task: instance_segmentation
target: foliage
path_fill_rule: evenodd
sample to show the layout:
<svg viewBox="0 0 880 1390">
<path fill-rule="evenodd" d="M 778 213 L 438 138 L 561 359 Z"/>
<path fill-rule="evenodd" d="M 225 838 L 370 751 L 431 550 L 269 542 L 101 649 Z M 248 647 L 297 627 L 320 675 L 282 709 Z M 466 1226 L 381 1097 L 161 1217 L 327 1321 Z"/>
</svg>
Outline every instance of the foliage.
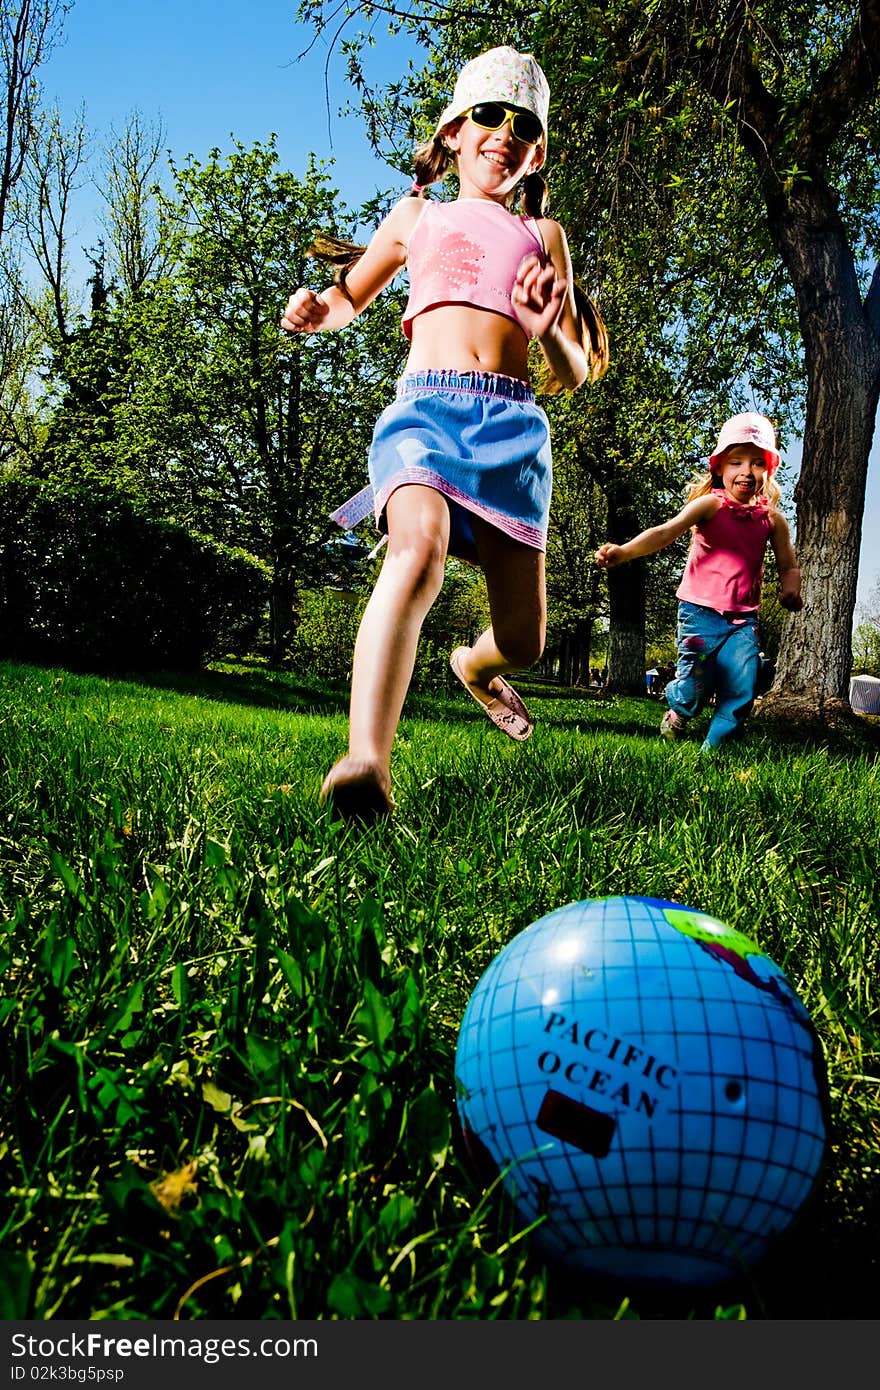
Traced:
<svg viewBox="0 0 880 1390">
<path fill-rule="evenodd" d="M 364 836 L 330 823 L 317 807 L 319 781 L 344 737 L 343 690 L 258 666 L 221 667 L 185 682 L 124 683 L 17 666 L 0 668 L 4 737 L 0 754 L 0 1047 L 0 1181 L 6 1196 L 0 1234 L 0 1268 L 20 1319 L 369 1319 L 704 1318 L 873 1318 L 877 1270 L 878 891 L 877 746 L 869 732 L 833 746 L 770 740 L 757 728 L 725 758 L 706 766 L 691 742 L 670 748 L 656 736 L 657 702 L 528 692 L 539 726 L 522 749 L 499 737 L 460 690 L 446 700 L 411 697 L 394 752 L 396 821 Z M 772 1261 L 736 1286 L 659 1299 L 636 1289 L 578 1283 L 539 1259 L 493 1186 L 485 1190 L 459 1143 L 453 1097 L 454 1050 L 462 1011 L 483 969 L 517 932 L 560 903 L 618 893 L 646 893 L 697 906 L 745 933 L 785 969 L 817 1024 L 830 1073 L 833 1143 L 818 1199 Z"/>
<path fill-rule="evenodd" d="M 291 648 L 291 664 L 297 669 L 306 670 L 321 680 L 349 681 L 357 629 L 377 575 L 378 565 L 360 561 L 364 568 L 346 576 L 347 584 L 320 590 L 300 590 L 297 601 L 296 626 Z M 426 619 L 417 651 L 411 686 L 415 690 L 435 689 L 453 685 L 448 666 L 449 650 L 458 645 L 471 645 L 489 623 L 488 601 L 482 572 L 453 558 L 447 562 L 446 580 L 442 591 Z"/>
<path fill-rule="evenodd" d="M 880 677 L 880 628 L 874 620 L 859 622 L 854 633 L 853 650 L 853 671 Z"/>
<path fill-rule="evenodd" d="M 253 557 L 148 514 L 109 487 L 78 487 L 11 479 L 0 484 L 0 639 L 4 654 L 31 660 L 64 662 L 77 669 L 113 671 L 154 669 L 165 666 L 189 669 L 216 655 L 250 652 L 261 628 L 268 591 L 266 570 Z"/>
<path fill-rule="evenodd" d="M 670 409 L 689 443 L 672 457 L 701 456 L 720 418 L 747 404 L 773 415 L 785 437 L 805 429 L 796 525 L 804 572 L 805 623 L 786 627 L 781 666 L 792 701 L 818 712 L 844 695 L 867 462 L 880 387 L 880 212 L 877 42 L 880 18 L 875 0 L 848 0 L 845 5 L 654 0 L 648 5 L 549 2 L 536 10 L 505 0 L 480 13 L 454 1 L 443 5 L 390 6 L 392 21 L 424 44 L 431 67 L 395 86 L 385 112 L 400 131 L 402 98 L 408 89 L 419 121 L 434 110 L 462 60 L 492 43 L 511 42 L 539 53 L 551 86 L 551 210 L 568 230 L 576 273 L 589 275 L 629 378 L 642 392 L 642 400 L 615 399 L 620 377 L 599 384 L 610 400 L 606 436 L 596 435 L 595 454 L 610 445 L 609 463 L 662 449 L 663 411 Z M 619 635 L 623 686 L 636 682 L 641 664 L 644 600 L 635 571 L 610 573 L 611 666 L 616 668 L 615 635 Z M 642 507 L 625 474 L 606 466 L 610 539 L 622 540 Z M 377 9 L 367 0 L 345 11 L 346 50 L 362 81 L 368 40 L 352 27 L 373 21 Z M 322 35 L 339 23 L 337 11 L 318 0 L 303 0 L 299 12 Z M 667 381 L 658 393 L 644 369 L 653 359 L 666 369 Z"/>
<path fill-rule="evenodd" d="M 880 676 L 880 579 L 877 579 L 867 602 L 857 614 L 860 619 L 855 629 L 853 641 L 853 672 Z"/>
<path fill-rule="evenodd" d="M 115 488 L 159 514 L 259 556 L 271 570 L 270 639 L 276 660 L 285 658 L 297 589 L 323 580 L 327 540 L 336 530 L 328 514 L 364 482 L 366 454 L 374 418 L 388 401 L 399 366 L 403 339 L 388 332 L 388 319 L 400 311 L 394 290 L 346 335 L 327 335 L 318 346 L 282 335 L 278 321 L 291 289 L 317 274 L 306 253 L 318 230 L 351 235 L 355 224 L 322 170 L 312 162 L 301 179 L 281 169 L 273 138 L 248 150 L 237 143 L 226 158 L 216 149 L 203 164 L 193 156 L 172 171 L 173 185 L 148 206 L 145 179 L 155 164 L 157 135 L 139 124 L 130 126 L 108 159 L 109 216 L 116 243 L 109 261 L 95 254 L 90 309 L 52 333 L 43 408 L 49 419 L 44 439 L 15 461 L 18 470 L 80 484 L 111 479 Z"/>
<path fill-rule="evenodd" d="M 617 688 L 639 688 L 646 640 L 657 641 L 668 618 L 668 594 L 641 565 L 597 576 L 589 556 L 596 540 L 620 539 L 669 513 L 724 415 L 744 404 L 768 410 L 789 440 L 804 416 L 805 365 L 839 412 L 865 408 L 860 430 L 820 428 L 837 439 L 865 437 L 877 384 L 871 376 L 880 288 L 869 290 L 878 245 L 876 73 L 865 60 L 854 0 L 840 6 L 668 3 L 530 7 L 503 0 L 478 13 L 456 2 L 380 12 L 382 21 L 417 38 L 432 61 L 424 73 L 408 67 L 384 94 L 371 90 L 364 64 L 379 11 L 370 3 L 353 4 L 341 16 L 318 0 L 304 0 L 300 15 L 341 46 L 371 134 L 393 167 L 407 170 L 414 142 L 428 130 L 462 60 L 492 42 L 512 42 L 539 52 L 551 82 L 550 211 L 567 229 L 576 275 L 596 297 L 610 328 L 614 366 L 603 381 L 565 401 L 551 401 L 557 481 L 548 571 L 551 623 L 546 665 L 576 679 L 586 666 L 598 625 L 610 626 L 610 660 Z M 153 196 L 160 133 L 133 119 L 105 161 L 111 252 L 95 254 L 90 313 L 72 318 L 61 270 L 64 248 L 58 210 L 86 148 L 83 128 L 65 134 L 54 117 L 45 123 L 43 154 L 32 158 L 28 236 L 47 277 L 48 298 L 29 307 L 44 336 L 20 321 L 20 289 L 7 295 L 0 345 L 3 453 L 39 476 L 105 481 L 170 519 L 257 555 L 271 567 L 270 646 L 277 663 L 289 654 L 298 591 L 325 583 L 331 510 L 362 483 L 371 425 L 390 396 L 406 348 L 396 327 L 402 291 L 393 286 L 347 331 L 307 341 L 278 336 L 278 317 L 290 288 L 325 278 L 306 254 L 317 230 L 363 239 L 387 207 L 388 193 L 352 214 L 314 160 L 300 178 L 280 169 L 274 139 L 172 166 L 172 189 Z M 832 543 L 851 563 L 825 565 L 827 487 L 802 479 L 798 494 L 806 587 L 826 573 L 842 594 L 816 607 L 833 619 L 785 628 L 809 644 L 800 664 L 821 664 L 821 681 L 837 682 L 849 648 L 845 598 L 864 488 L 854 444 L 841 533 Z M 817 371 L 808 347 L 837 341 L 834 323 L 800 339 L 815 305 L 835 305 L 843 282 L 866 298 L 841 315 L 841 329 L 864 318 L 864 336 Z M 834 230 L 836 250 L 817 263 L 844 268 L 829 293 L 814 294 L 800 264 L 799 226 Z M 27 408 L 27 385 L 47 333 L 51 348 L 43 423 Z M 807 433 L 804 454 L 817 476 L 839 453 Z M 856 391 L 832 374 L 857 361 L 868 372 Z M 869 4 L 861 23 L 869 40 L 877 19 Z"/>
<path fill-rule="evenodd" d="M 694 108 L 679 91 L 673 110 L 646 117 L 647 98 L 620 72 L 614 16 L 583 6 L 576 16 L 546 5 L 536 14 L 515 3 L 499 5 L 483 16 L 454 4 L 430 15 L 440 26 L 421 25 L 419 5 L 395 17 L 423 40 L 433 62 L 413 81 L 393 85 L 382 130 L 393 129 L 396 149 L 401 142 L 403 88 L 408 89 L 419 121 L 464 58 L 492 42 L 512 42 L 537 51 L 550 79 L 552 138 L 548 156 L 549 212 L 566 228 L 576 276 L 596 298 L 609 327 L 613 366 L 599 385 L 547 403 L 553 429 L 555 478 L 547 577 L 552 621 L 547 661 L 578 679 L 589 663 L 589 650 L 598 622 L 609 619 L 613 631 L 631 625 L 635 634 L 626 647 L 612 643 L 612 672 L 620 688 L 642 689 L 645 636 L 657 630 L 657 597 L 663 622 L 669 613 L 658 587 L 645 593 L 642 568 L 597 576 L 591 556 L 601 540 L 621 540 L 677 509 L 688 476 L 699 468 L 720 418 L 747 399 L 746 367 L 776 416 L 801 379 L 790 304 L 766 239 L 755 242 L 756 194 L 744 160 L 732 171 L 705 102 Z M 746 252 L 732 261 L 727 238 L 740 239 L 740 223 L 753 235 Z M 369 49 L 349 40 L 350 63 L 366 66 Z M 302 12 L 317 26 L 328 17 L 322 5 L 306 5 Z M 708 218 L 704 186 L 712 185 L 713 209 Z M 362 4 L 353 13 L 367 21 L 373 8 Z"/>
<path fill-rule="evenodd" d="M 296 624 L 289 657 L 295 668 L 307 670 L 318 680 L 344 681 L 350 678 L 354 645 L 363 605 L 359 595 L 336 589 L 301 590 L 297 599 Z"/>
<path fill-rule="evenodd" d="M 219 483 L 238 532 L 235 539 L 266 559 L 272 569 L 272 644 L 276 659 L 284 655 L 295 592 L 323 575 L 326 542 L 334 527 L 327 514 L 363 482 L 367 448 L 375 416 L 387 401 L 401 351 L 387 332 L 388 315 L 394 312 L 393 295 L 378 306 L 368 329 L 323 337 L 319 346 L 280 333 L 279 318 L 291 290 L 315 275 L 307 253 L 317 231 L 349 232 L 352 223 L 324 175 L 311 162 L 303 180 L 280 170 L 273 137 L 265 146 L 236 147 L 224 162 L 216 149 L 204 166 L 193 158 L 175 172 L 175 199 L 162 201 L 173 237 L 175 273 L 167 288 L 175 335 L 152 344 L 151 362 L 141 361 L 140 380 L 160 411 L 171 364 L 175 390 L 183 386 L 182 416 L 187 474 L 207 469 L 209 490 L 216 496 Z"/>
</svg>

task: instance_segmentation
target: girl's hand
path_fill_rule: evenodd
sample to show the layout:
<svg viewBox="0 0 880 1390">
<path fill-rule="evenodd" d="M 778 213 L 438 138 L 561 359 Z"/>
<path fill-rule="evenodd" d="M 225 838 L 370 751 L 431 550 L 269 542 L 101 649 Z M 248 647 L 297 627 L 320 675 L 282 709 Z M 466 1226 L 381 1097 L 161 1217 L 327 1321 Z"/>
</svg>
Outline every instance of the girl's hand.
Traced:
<svg viewBox="0 0 880 1390">
<path fill-rule="evenodd" d="M 626 562 L 621 546 L 613 543 L 604 543 L 595 553 L 595 563 L 604 568 L 612 568 Z"/>
<path fill-rule="evenodd" d="M 303 287 L 296 290 L 289 300 L 285 311 L 280 321 L 280 326 L 286 330 L 298 333 L 309 333 L 319 330 L 329 311 L 329 307 L 320 295 L 308 288 Z"/>
<path fill-rule="evenodd" d="M 781 606 L 787 610 L 793 612 L 799 612 L 803 607 L 803 601 L 800 593 L 787 593 L 784 591 L 780 593 L 779 600 Z"/>
<path fill-rule="evenodd" d="M 563 307 L 568 288 L 567 282 L 556 278 L 556 272 L 551 262 L 542 267 L 538 255 L 528 255 L 520 264 L 511 296 L 512 305 L 519 321 L 530 338 L 540 339 L 555 326 Z"/>
</svg>

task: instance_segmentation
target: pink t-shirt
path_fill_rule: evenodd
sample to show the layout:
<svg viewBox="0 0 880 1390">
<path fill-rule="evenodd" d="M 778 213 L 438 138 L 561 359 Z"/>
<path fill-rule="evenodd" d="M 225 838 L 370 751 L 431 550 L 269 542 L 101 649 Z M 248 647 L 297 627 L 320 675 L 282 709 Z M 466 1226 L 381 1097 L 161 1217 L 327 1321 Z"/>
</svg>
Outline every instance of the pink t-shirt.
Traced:
<svg viewBox="0 0 880 1390">
<path fill-rule="evenodd" d="M 451 202 L 428 201 L 409 239 L 407 254 L 410 294 L 401 325 L 406 338 L 411 338 L 411 322 L 419 314 L 436 305 L 462 303 L 497 312 L 518 322 L 510 298 L 520 263 L 528 254 L 537 254 L 543 263 L 547 259 L 534 219 L 516 215 L 488 199 L 458 199 Z"/>
<path fill-rule="evenodd" d="M 740 505 L 721 492 L 721 506 L 715 516 L 695 528 L 685 569 L 676 595 L 678 599 L 726 613 L 748 613 L 756 611 L 760 604 L 764 557 L 771 530 L 769 504 L 765 498 L 758 498 L 754 505 Z"/>
</svg>

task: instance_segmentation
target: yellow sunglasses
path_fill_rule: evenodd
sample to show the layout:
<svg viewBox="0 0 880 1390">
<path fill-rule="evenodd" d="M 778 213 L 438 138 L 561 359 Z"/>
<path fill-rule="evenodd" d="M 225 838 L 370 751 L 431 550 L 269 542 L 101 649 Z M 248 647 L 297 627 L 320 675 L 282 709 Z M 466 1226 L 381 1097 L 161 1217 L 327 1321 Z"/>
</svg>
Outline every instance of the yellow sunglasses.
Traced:
<svg viewBox="0 0 880 1390">
<path fill-rule="evenodd" d="M 511 108 L 497 102 L 484 102 L 473 106 L 466 114 L 469 119 L 480 128 L 492 131 L 500 129 L 509 120 L 514 137 L 521 142 L 528 145 L 538 144 L 543 136 L 543 127 L 537 116 L 530 112 Z"/>
</svg>

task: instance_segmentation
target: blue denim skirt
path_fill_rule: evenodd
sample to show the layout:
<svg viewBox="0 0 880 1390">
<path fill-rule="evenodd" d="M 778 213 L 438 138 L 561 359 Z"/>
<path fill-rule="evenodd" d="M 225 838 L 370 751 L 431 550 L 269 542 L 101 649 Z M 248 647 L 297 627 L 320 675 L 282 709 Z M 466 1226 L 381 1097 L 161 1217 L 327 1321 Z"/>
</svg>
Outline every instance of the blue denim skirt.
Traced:
<svg viewBox="0 0 880 1390">
<path fill-rule="evenodd" d="M 389 496 L 401 485 L 419 484 L 435 488 L 447 498 L 451 515 L 450 554 L 473 561 L 477 552 L 468 516 L 477 515 L 515 540 L 536 549 L 545 550 L 552 485 L 552 457 L 548 422 L 544 410 L 535 403 L 534 393 L 526 382 L 500 374 L 430 370 L 404 374 L 399 381 L 395 401 L 383 411 L 375 425 L 368 463 L 374 498 L 374 514 L 379 532 L 388 531 L 385 510 Z"/>
</svg>

